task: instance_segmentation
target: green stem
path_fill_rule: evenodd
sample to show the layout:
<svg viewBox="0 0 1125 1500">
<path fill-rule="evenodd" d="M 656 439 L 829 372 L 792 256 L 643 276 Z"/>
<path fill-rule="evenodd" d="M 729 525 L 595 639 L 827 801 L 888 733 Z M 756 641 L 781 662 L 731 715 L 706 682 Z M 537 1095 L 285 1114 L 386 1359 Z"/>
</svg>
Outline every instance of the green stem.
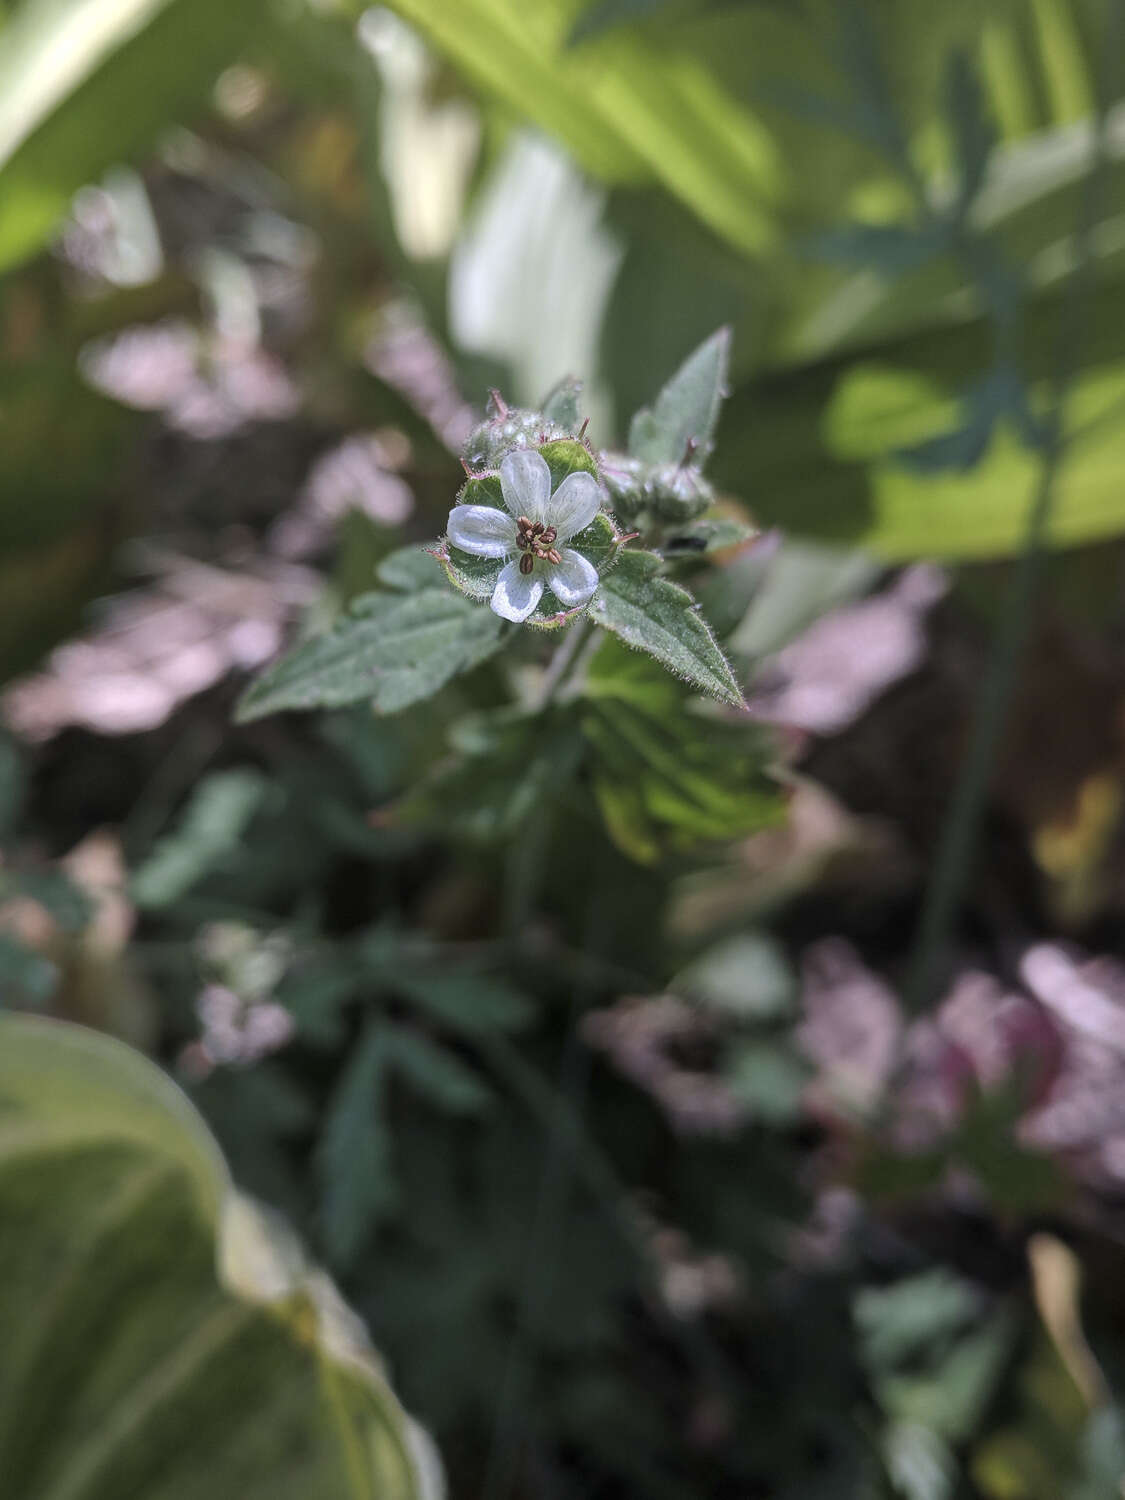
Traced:
<svg viewBox="0 0 1125 1500">
<path fill-rule="evenodd" d="M 564 638 L 555 651 L 545 671 L 534 707 L 541 711 L 553 702 L 569 669 L 577 657 L 579 650 L 593 628 L 588 616 L 584 616 L 566 630 Z"/>
</svg>

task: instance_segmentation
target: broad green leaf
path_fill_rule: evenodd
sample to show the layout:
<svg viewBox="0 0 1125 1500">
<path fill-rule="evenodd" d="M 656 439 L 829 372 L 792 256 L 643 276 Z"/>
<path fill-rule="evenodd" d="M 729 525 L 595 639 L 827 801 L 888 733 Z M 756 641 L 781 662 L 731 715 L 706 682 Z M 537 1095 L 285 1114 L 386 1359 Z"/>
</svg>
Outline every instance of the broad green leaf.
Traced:
<svg viewBox="0 0 1125 1500">
<path fill-rule="evenodd" d="M 474 83 L 563 142 L 587 170 L 607 180 L 661 182 L 714 230 L 745 251 L 761 250 L 774 236 L 769 206 L 777 191 L 779 166 L 769 134 L 733 93 L 691 52 L 659 38 L 613 31 L 573 51 L 566 48 L 575 9 L 567 0 L 542 0 L 532 8 L 502 0 L 396 0 L 393 8 L 414 25 Z"/>
<path fill-rule="evenodd" d="M 482 663 L 500 647 L 503 622 L 490 612 L 442 587 L 439 573 L 436 586 L 405 595 L 364 595 L 331 630 L 294 648 L 248 689 L 239 704 L 238 717 L 244 723 L 282 710 L 338 707 L 368 699 L 380 713 L 395 713 L 439 691 L 451 678 Z"/>
<path fill-rule="evenodd" d="M 684 853 L 769 827 L 783 817 L 783 804 L 778 788 L 767 774 L 768 742 L 759 725 L 715 719 L 691 712 L 684 688 L 661 672 L 651 661 L 611 639 L 602 643 L 588 673 L 582 710 L 582 729 L 589 748 L 594 791 L 611 837 L 629 856 L 644 864 L 668 854 Z"/>
<path fill-rule="evenodd" d="M 709 453 L 726 383 L 729 365 L 730 329 L 721 328 L 695 350 L 662 388 L 653 407 L 640 410 L 632 418 L 629 435 L 630 456 L 655 464 L 689 463 L 702 468 Z"/>
<path fill-rule="evenodd" d="M 653 553 L 625 551 L 614 570 L 603 581 L 589 612 L 598 623 L 634 648 L 647 652 L 668 670 L 697 689 L 736 707 L 743 705 L 742 694 L 728 664 L 689 592 L 661 575 L 661 560 Z"/>
<path fill-rule="evenodd" d="M 153 1065 L 115 1040 L 64 1023 L 0 1016 L 0 1211 L 8 1230 L 0 1239 L 0 1320 L 5 1350 L 0 1366 L 0 1464 L 5 1492 L 25 1500 L 110 1500 L 204 1500 L 208 1496 L 293 1500 L 321 1494 L 336 1500 L 436 1500 L 442 1485 L 426 1441 L 401 1410 L 350 1313 L 281 1225 L 234 1190 L 216 1145 L 185 1096 Z"/>
<path fill-rule="evenodd" d="M 867 459 L 867 512 L 854 539 L 888 561 L 923 556 L 970 559 L 1003 556 L 1020 550 L 1041 465 L 1041 458 L 1006 424 L 998 425 L 979 462 L 967 471 L 920 472 L 906 464 L 896 449 L 956 430 L 959 405 L 939 383 L 915 372 L 857 365 L 841 381 L 825 414 L 825 434 L 830 450 L 843 459 Z M 1053 546 L 1071 546 L 1099 540 L 1125 531 L 1125 496 L 1120 483 L 1125 444 L 1119 413 L 1125 394 L 1125 362 L 1086 369 L 1074 383 L 1067 405 L 1067 449 L 1058 470 L 1048 537 Z M 1030 397 L 1034 408 L 1046 393 L 1033 387 Z"/>
<path fill-rule="evenodd" d="M 130 890 L 135 901 L 143 907 L 161 908 L 175 901 L 237 848 L 243 833 L 267 796 L 268 782 L 260 773 L 245 768 L 212 774 L 200 784 L 188 804 L 176 829 L 158 842 L 153 851 L 135 873 Z"/>
<path fill-rule="evenodd" d="M 115 162 L 150 146 L 161 128 L 182 119 L 199 106 L 221 68 L 250 40 L 266 8 L 261 0 L 232 5 L 223 0 L 26 0 L 0 32 L 0 269 L 37 251 L 67 208 L 73 192 Z"/>
</svg>

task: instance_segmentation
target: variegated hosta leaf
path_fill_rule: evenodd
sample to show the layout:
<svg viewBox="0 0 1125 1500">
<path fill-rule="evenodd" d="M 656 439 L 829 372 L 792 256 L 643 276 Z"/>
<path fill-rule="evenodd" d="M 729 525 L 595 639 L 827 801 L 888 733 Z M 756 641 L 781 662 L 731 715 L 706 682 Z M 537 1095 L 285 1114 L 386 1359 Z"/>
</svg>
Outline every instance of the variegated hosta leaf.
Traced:
<svg viewBox="0 0 1125 1500">
<path fill-rule="evenodd" d="M 291 1234 L 233 1188 L 217 1146 L 186 1098 L 154 1065 L 116 1040 L 61 1022 L 10 1015 L 0 1017 L 0 1263 L 0 1464 L 4 1493 L 25 1500 L 205 1500 L 234 1495 L 241 1500 L 438 1500 L 444 1490 L 433 1448 L 396 1401 L 361 1326 L 324 1275 L 309 1267 Z"/>
</svg>

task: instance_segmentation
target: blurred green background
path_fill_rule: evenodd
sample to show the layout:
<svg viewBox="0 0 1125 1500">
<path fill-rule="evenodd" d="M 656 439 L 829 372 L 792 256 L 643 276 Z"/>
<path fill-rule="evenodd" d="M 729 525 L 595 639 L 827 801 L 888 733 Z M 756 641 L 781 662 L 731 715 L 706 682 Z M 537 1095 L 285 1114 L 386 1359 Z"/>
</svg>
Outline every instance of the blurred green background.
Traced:
<svg viewBox="0 0 1125 1500">
<path fill-rule="evenodd" d="M 5 1500 L 455 1496 L 670 1500 L 1120 1500 L 1125 1491 L 1125 544 L 1125 5 L 1109 0 L 477 0 L 0 0 L 0 1350 L 0 1488 Z M 291 640 L 318 635 L 375 582 L 409 591 L 398 550 L 437 537 L 464 476 L 459 453 L 491 388 L 527 408 L 574 375 L 596 447 L 614 449 L 675 367 L 720 325 L 732 330 L 730 383 L 708 472 L 722 518 L 756 526 L 757 540 L 677 559 L 733 663 L 750 713 L 715 712 L 610 641 L 575 698 L 519 714 L 545 653 L 535 633 L 403 714 L 354 708 L 235 724 L 244 685 Z"/>
</svg>

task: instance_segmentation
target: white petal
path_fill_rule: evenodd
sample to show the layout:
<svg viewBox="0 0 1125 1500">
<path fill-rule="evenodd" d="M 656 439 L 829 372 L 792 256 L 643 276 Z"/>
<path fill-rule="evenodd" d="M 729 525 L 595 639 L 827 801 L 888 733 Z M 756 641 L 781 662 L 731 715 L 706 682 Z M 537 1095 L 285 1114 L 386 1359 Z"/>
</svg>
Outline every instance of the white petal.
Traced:
<svg viewBox="0 0 1125 1500">
<path fill-rule="evenodd" d="M 598 584 L 598 573 L 587 559 L 572 549 L 562 549 L 561 560 L 549 573 L 548 581 L 559 602 L 568 608 L 576 607 L 590 598 Z"/>
<path fill-rule="evenodd" d="M 491 609 L 502 618 L 518 623 L 523 621 L 533 612 L 544 591 L 544 581 L 539 571 L 529 575 L 521 574 L 518 562 L 513 561 L 501 570 L 491 600 Z"/>
<path fill-rule="evenodd" d="M 566 477 L 549 501 L 549 524 L 556 528 L 559 540 L 566 541 L 590 524 L 600 509 L 601 493 L 593 476 L 585 472 L 575 472 Z"/>
<path fill-rule="evenodd" d="M 454 507 L 450 513 L 447 526 L 448 539 L 464 551 L 480 556 L 492 558 L 504 557 L 515 549 L 517 529 L 511 517 L 501 510 L 486 506 L 466 504 Z"/>
<path fill-rule="evenodd" d="M 544 521 L 550 492 L 550 472 L 546 462 L 536 449 L 522 449 L 508 454 L 501 463 L 500 470 L 501 485 L 505 501 L 514 516 L 523 515 L 533 521 Z"/>
</svg>

